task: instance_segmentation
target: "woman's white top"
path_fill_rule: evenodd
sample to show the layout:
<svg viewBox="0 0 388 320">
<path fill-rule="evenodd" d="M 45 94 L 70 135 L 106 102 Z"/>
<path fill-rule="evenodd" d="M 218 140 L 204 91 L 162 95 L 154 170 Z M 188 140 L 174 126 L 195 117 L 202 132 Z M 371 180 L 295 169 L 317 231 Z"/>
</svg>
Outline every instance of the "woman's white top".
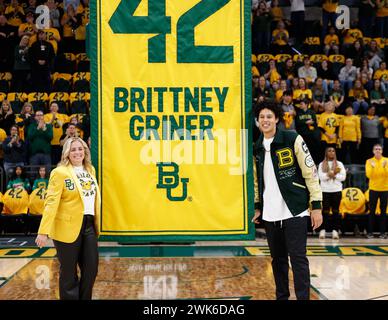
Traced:
<svg viewBox="0 0 388 320">
<path fill-rule="evenodd" d="M 337 160 L 337 167 L 341 169 L 340 170 L 336 175 L 334 179 L 330 178 L 326 172 L 323 172 L 322 166 L 323 162 L 320 163 L 318 169 L 318 173 L 320 181 L 322 192 L 326 192 L 329 193 L 334 192 L 338 192 L 342 191 L 343 188 L 342 183 L 346 178 L 346 171 L 344 166 L 343 163 Z M 331 171 L 333 167 L 333 161 L 328 161 L 329 170 Z"/>
<path fill-rule="evenodd" d="M 82 188 L 82 192 L 83 196 L 82 198 L 84 203 L 84 210 L 83 215 L 95 215 L 95 200 L 97 189 L 96 184 L 92 177 L 88 172 L 83 166 L 73 166 L 75 173 Z"/>
</svg>

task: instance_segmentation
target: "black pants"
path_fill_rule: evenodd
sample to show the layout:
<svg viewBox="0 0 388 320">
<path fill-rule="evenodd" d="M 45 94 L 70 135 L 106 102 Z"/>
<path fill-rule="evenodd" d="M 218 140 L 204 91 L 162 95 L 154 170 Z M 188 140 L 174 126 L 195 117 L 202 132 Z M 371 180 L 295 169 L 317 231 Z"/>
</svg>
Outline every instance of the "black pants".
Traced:
<svg viewBox="0 0 388 320">
<path fill-rule="evenodd" d="M 98 270 L 98 249 L 97 238 L 94 225 L 94 216 L 90 215 L 85 215 L 83 221 L 80 233 L 75 242 L 71 243 L 66 243 L 54 240 L 54 244 L 57 251 L 57 255 L 60 265 L 59 285 L 60 299 L 63 300 L 90 300 L 92 297 L 92 290 Z M 80 268 L 80 279 L 78 279 L 77 264 Z"/>
<path fill-rule="evenodd" d="M 309 263 L 306 254 L 307 232 L 307 225 L 309 217 L 297 217 L 277 222 L 269 222 L 265 221 L 265 226 L 268 244 L 270 249 L 272 260 L 272 268 L 274 276 L 276 288 L 276 300 L 288 300 L 290 295 L 289 288 L 289 280 L 288 273 L 289 271 L 288 256 L 290 256 L 291 263 L 294 279 L 294 283 L 295 293 L 298 300 L 309 300 L 310 296 L 310 278 Z"/>
<path fill-rule="evenodd" d="M 349 141 L 343 141 L 341 145 L 341 150 L 340 155 L 341 153 L 341 159 L 344 164 L 356 164 L 357 159 L 358 157 L 357 146 L 357 142 Z"/>
<path fill-rule="evenodd" d="M 304 23 L 305 21 L 305 11 L 293 11 L 295 12 L 291 12 L 291 20 L 293 35 L 296 39 L 297 44 L 302 44 L 304 39 L 305 31 L 304 33 L 305 27 Z"/>
<path fill-rule="evenodd" d="M 368 218 L 368 233 L 373 233 L 374 228 L 375 216 L 377 215 L 375 215 L 377 204 L 378 199 L 380 199 L 380 212 L 379 221 L 380 233 L 383 234 L 386 232 L 386 212 L 388 196 L 388 191 L 376 191 L 370 190 L 369 194 L 369 198 L 370 212 Z"/>
<path fill-rule="evenodd" d="M 323 212 L 323 229 L 330 232 L 334 230 L 338 231 L 340 228 L 340 224 L 341 220 L 339 213 L 339 208 L 342 196 L 342 192 L 332 192 L 328 193 L 323 191 L 322 214 Z M 332 211 L 332 221 L 330 221 L 330 214 L 329 216 L 330 208 Z"/>
</svg>

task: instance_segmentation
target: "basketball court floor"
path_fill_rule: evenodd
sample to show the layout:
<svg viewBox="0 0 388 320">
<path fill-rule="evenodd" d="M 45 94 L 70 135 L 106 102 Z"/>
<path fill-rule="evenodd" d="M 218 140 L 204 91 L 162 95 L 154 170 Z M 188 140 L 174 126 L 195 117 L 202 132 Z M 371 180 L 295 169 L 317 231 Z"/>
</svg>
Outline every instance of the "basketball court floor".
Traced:
<svg viewBox="0 0 388 320">
<path fill-rule="evenodd" d="M 166 244 L 120 244 L 112 242 L 99 242 L 100 256 L 99 273 L 96 281 L 93 299 L 231 299 L 274 300 L 274 289 L 269 252 L 265 239 L 258 237 L 256 241 L 212 242 L 205 242 Z M 311 298 L 317 300 L 334 300 L 339 299 L 350 300 L 388 300 L 388 240 L 345 237 L 339 240 L 310 238 L 308 242 L 308 255 L 311 273 Z M 58 265 L 55 255 L 55 249 L 51 246 L 39 249 L 34 244 L 34 237 L 1 237 L 0 242 L 0 300 L 47 300 L 58 299 Z M 296 299 L 291 288 L 292 299 Z"/>
</svg>

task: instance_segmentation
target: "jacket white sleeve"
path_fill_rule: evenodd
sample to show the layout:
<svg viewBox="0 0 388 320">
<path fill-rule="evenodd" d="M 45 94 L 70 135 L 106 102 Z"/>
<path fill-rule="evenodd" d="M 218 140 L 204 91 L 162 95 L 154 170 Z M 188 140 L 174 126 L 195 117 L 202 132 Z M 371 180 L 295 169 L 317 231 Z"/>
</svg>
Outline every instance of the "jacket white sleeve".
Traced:
<svg viewBox="0 0 388 320">
<path fill-rule="evenodd" d="M 298 135 L 295 141 L 294 146 L 295 154 L 304 179 L 310 195 L 310 202 L 312 206 L 312 209 L 321 209 L 322 201 L 322 191 L 319 183 L 319 179 L 316 166 L 312 158 L 307 146 L 302 137 Z"/>
</svg>

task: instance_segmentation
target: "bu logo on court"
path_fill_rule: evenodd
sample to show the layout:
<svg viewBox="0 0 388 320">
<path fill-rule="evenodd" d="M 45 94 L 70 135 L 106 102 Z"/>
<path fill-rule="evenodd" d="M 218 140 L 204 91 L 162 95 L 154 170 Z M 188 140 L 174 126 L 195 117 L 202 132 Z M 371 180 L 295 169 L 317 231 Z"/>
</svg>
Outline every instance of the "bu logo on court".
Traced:
<svg viewBox="0 0 388 320">
<path fill-rule="evenodd" d="M 189 181 L 189 178 L 179 178 L 179 167 L 176 163 L 172 162 L 161 162 L 157 163 L 158 171 L 158 183 L 156 187 L 159 189 L 167 189 L 167 198 L 171 201 L 184 201 L 187 197 L 187 185 Z M 179 186 L 180 182 L 182 183 L 182 194 L 179 196 L 173 196 L 171 191 Z"/>
</svg>

